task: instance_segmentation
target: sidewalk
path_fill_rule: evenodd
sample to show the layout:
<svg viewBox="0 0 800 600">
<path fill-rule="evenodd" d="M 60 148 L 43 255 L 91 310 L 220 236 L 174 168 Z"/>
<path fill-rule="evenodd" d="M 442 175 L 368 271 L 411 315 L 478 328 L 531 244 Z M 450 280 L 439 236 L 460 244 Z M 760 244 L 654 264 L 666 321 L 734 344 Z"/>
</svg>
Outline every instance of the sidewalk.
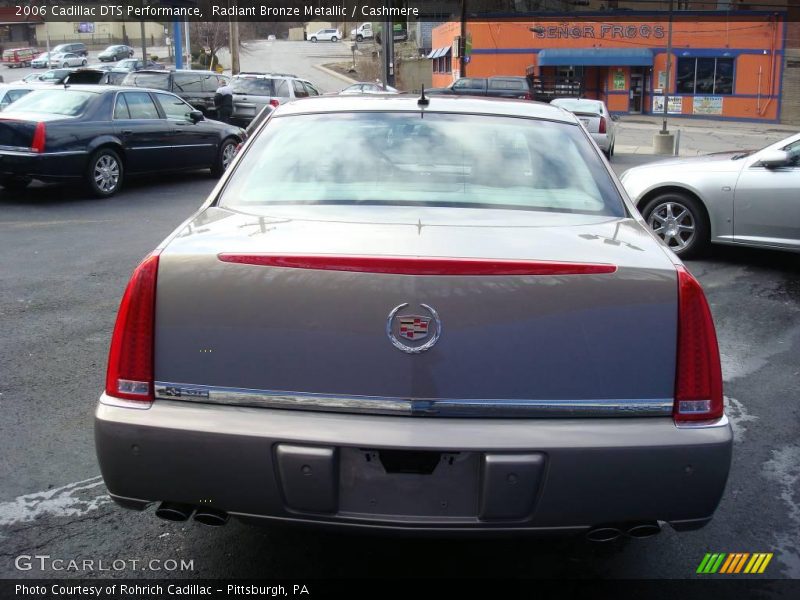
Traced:
<svg viewBox="0 0 800 600">
<path fill-rule="evenodd" d="M 800 127 L 782 124 L 729 121 L 706 119 L 682 118 L 671 115 L 668 118 L 668 130 L 678 137 L 679 156 L 691 156 L 715 152 L 759 149 L 782 140 L 799 132 Z M 622 154 L 653 154 L 653 137 L 662 127 L 662 115 L 622 115 L 616 123 L 617 129 L 616 133 L 615 152 Z"/>
</svg>

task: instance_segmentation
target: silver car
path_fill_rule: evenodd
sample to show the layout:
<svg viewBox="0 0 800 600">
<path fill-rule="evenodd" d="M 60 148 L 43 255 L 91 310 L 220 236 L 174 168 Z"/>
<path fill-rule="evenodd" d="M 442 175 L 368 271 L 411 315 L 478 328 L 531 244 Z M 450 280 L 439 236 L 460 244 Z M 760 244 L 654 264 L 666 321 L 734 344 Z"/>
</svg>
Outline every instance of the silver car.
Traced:
<svg viewBox="0 0 800 600">
<path fill-rule="evenodd" d="M 161 518 L 221 525 L 231 516 L 256 522 L 274 520 L 367 529 L 497 532 L 586 533 L 593 539 L 653 535 L 664 521 L 679 531 L 701 527 L 710 521 L 726 485 L 733 435 L 723 409 L 721 371 L 713 321 L 700 285 L 645 225 L 577 118 L 552 106 L 528 102 L 396 95 L 318 98 L 280 105 L 249 139 L 205 204 L 137 266 L 122 301 L 112 339 L 106 383 L 95 415 L 96 448 L 109 494 L 121 505 L 140 510 L 156 502 Z"/>
<path fill-rule="evenodd" d="M 551 101 L 552 104 L 575 114 L 610 161 L 614 154 L 615 144 L 615 119 L 610 114 L 604 102 L 599 100 L 576 98 L 559 98 Z"/>
<path fill-rule="evenodd" d="M 69 67 L 85 66 L 88 62 L 86 58 L 74 53 L 58 53 L 51 56 L 49 60 L 50 66 L 55 67 L 60 67 L 64 68 Z"/>
<path fill-rule="evenodd" d="M 276 107 L 280 104 L 299 98 L 311 97 L 321 95 L 316 87 L 308 81 L 289 74 L 247 73 L 241 73 L 231 79 L 230 84 L 233 96 L 232 120 L 238 123 L 246 124 L 253 120 L 266 106 Z"/>
<path fill-rule="evenodd" d="M 795 251 L 800 251 L 800 133 L 757 151 L 715 153 L 703 156 L 665 160 L 633 168 L 623 174 L 621 182 L 651 228 L 675 253 L 683 257 L 700 254 L 710 242 Z"/>
</svg>

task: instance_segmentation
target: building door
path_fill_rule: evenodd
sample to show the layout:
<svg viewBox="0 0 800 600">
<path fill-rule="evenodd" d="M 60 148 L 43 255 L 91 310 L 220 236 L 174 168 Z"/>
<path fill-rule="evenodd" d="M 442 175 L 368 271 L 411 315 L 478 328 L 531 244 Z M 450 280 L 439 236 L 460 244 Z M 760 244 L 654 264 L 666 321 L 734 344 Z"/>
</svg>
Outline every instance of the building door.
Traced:
<svg viewBox="0 0 800 600">
<path fill-rule="evenodd" d="M 644 74 L 640 71 L 632 71 L 630 77 L 630 95 L 629 112 L 632 114 L 641 114 L 643 111 L 644 76 Z"/>
</svg>

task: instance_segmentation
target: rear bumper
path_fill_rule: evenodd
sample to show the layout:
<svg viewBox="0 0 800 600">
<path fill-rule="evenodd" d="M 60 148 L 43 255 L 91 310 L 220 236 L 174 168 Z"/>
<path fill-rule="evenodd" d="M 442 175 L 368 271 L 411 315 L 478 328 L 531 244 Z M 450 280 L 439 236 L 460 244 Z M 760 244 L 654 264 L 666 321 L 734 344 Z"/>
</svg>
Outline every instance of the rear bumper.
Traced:
<svg viewBox="0 0 800 600">
<path fill-rule="evenodd" d="M 710 520 L 724 490 L 731 458 L 732 433 L 726 418 L 711 427 L 677 428 L 670 418 L 520 419 L 485 420 L 353 415 L 207 405 L 158 400 L 147 411 L 105 405 L 102 397 L 95 418 L 96 446 L 102 474 L 111 495 L 122 504 L 139 509 L 156 500 L 211 506 L 239 517 L 370 528 L 453 531 L 483 531 L 578 532 L 600 525 L 662 520 L 679 529 L 697 528 Z M 441 452 L 440 461 L 431 473 L 387 473 L 388 450 Z"/>
<path fill-rule="evenodd" d="M 612 137 L 608 134 L 604 133 L 591 133 L 590 135 L 600 148 L 602 150 L 605 152 L 609 150 L 612 141 Z"/>
<path fill-rule="evenodd" d="M 40 153 L 6 150 L 0 150 L 0 177 L 12 176 L 19 177 L 27 177 L 44 181 L 65 181 L 78 179 L 82 177 L 86 167 L 87 157 L 87 152 L 76 152 Z"/>
</svg>

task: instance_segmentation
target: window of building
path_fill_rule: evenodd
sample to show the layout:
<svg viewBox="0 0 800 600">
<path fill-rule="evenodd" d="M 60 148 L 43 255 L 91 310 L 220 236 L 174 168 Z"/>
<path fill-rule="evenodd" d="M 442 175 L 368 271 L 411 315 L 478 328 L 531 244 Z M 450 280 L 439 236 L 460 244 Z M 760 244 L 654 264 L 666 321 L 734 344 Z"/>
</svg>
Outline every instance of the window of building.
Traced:
<svg viewBox="0 0 800 600">
<path fill-rule="evenodd" d="M 679 58 L 677 63 L 676 88 L 677 93 L 700 95 L 729 95 L 733 93 L 734 66 L 734 58 Z"/>
</svg>

